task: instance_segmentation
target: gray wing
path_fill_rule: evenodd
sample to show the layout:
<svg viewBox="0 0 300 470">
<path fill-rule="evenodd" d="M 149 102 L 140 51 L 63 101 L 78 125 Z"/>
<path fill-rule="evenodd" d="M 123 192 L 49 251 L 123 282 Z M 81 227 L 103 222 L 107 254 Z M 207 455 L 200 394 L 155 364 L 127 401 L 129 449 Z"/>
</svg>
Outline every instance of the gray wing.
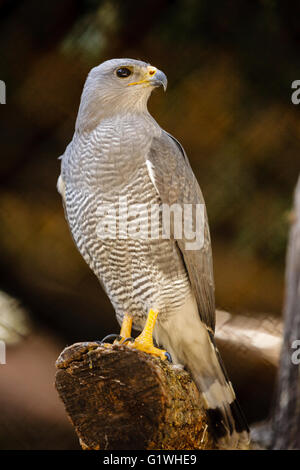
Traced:
<svg viewBox="0 0 300 470">
<path fill-rule="evenodd" d="M 181 145 L 176 139 L 166 132 L 162 131 L 161 136 L 153 138 L 150 150 L 147 156 L 147 164 L 150 177 L 160 197 L 163 204 L 205 204 L 201 190 L 193 172 L 187 157 Z M 210 235 L 206 210 L 204 205 L 205 214 L 204 233 L 204 243 L 201 249 L 193 250 L 185 250 L 186 240 L 175 240 L 181 253 L 184 261 L 191 285 L 195 295 L 201 320 L 213 331 L 215 327 L 215 306 L 214 287 L 213 268 Z M 195 210 L 193 214 L 195 219 Z"/>
</svg>

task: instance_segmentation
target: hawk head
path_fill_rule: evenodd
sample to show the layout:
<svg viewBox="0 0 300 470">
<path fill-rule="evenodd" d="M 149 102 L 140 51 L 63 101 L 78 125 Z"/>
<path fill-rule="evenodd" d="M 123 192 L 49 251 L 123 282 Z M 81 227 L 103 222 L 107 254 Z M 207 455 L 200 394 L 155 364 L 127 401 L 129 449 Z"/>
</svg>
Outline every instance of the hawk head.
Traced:
<svg viewBox="0 0 300 470">
<path fill-rule="evenodd" d="M 103 119 L 116 114 L 133 113 L 145 112 L 147 109 L 147 102 L 153 88 L 162 86 L 166 91 L 167 83 L 167 79 L 166 75 L 155 67 L 139 60 L 129 59 L 113 59 L 104 62 L 91 70 L 87 78 L 83 91 L 76 124 L 76 129 L 92 129 Z"/>
</svg>

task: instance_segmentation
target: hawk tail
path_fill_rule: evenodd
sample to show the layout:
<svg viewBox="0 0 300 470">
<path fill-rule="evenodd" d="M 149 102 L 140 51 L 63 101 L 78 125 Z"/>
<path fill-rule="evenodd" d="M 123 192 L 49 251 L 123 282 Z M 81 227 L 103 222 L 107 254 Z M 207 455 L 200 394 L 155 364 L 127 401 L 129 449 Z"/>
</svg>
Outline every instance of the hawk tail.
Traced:
<svg viewBox="0 0 300 470">
<path fill-rule="evenodd" d="M 187 365 L 191 372 L 198 388 L 201 391 L 211 426 L 219 449 L 249 449 L 249 429 L 245 417 L 237 400 L 231 382 L 230 382 L 212 333 L 208 330 L 208 340 L 210 344 L 209 349 L 210 353 L 204 368 L 202 363 L 195 367 L 195 363 Z"/>
</svg>

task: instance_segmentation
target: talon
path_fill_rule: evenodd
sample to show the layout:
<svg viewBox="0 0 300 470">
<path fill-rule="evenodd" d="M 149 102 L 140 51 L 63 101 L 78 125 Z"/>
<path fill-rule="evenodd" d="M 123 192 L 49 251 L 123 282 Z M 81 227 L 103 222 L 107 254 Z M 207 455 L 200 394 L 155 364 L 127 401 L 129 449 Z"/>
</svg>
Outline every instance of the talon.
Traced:
<svg viewBox="0 0 300 470">
<path fill-rule="evenodd" d="M 172 364 L 172 359 L 171 354 L 164 350 L 154 346 L 153 339 L 153 332 L 156 321 L 159 312 L 150 309 L 144 328 L 140 335 L 134 339 L 131 335 L 132 322 L 132 318 L 129 314 L 125 313 L 123 320 L 121 329 L 120 334 L 111 334 L 104 337 L 100 342 L 96 340 L 96 343 L 103 345 L 104 343 L 108 347 L 112 347 L 112 345 L 123 345 L 127 343 L 127 346 L 136 349 L 140 350 L 149 354 L 154 355 L 158 357 L 162 360 L 167 360 Z M 107 343 L 108 340 L 112 339 L 113 337 L 114 339 L 113 343 Z"/>
<path fill-rule="evenodd" d="M 124 344 L 129 341 L 130 343 L 131 341 L 131 343 L 135 341 L 135 338 L 131 337 L 128 337 L 124 339 L 121 343 L 122 344 Z"/>
<path fill-rule="evenodd" d="M 105 342 L 107 347 L 111 347 L 113 345 L 119 345 L 123 344 L 128 341 L 134 341 L 134 338 L 131 337 L 132 319 L 132 317 L 126 313 L 125 314 L 123 320 L 121 329 L 120 334 L 110 334 L 104 337 L 100 342 L 96 341 L 96 343 L 101 344 L 103 345 Z M 112 339 L 113 337 L 114 339 L 113 343 L 107 343 L 107 339 L 108 340 Z"/>
<path fill-rule="evenodd" d="M 110 339 L 113 338 L 117 339 L 119 342 L 121 338 L 122 339 L 120 335 L 116 334 L 110 334 L 106 336 L 100 341 L 101 342 L 96 341 L 97 343 L 102 344 L 106 342 Z"/>
<path fill-rule="evenodd" d="M 165 354 L 166 357 L 169 362 L 172 363 L 172 361 L 173 363 L 172 358 L 170 353 L 166 351 Z"/>
<path fill-rule="evenodd" d="M 150 309 L 144 328 L 141 334 L 135 339 L 133 343 L 128 344 L 128 347 L 133 347 L 131 348 L 137 349 L 152 355 L 158 356 L 162 360 L 167 360 L 166 351 L 158 348 L 154 346 L 153 341 L 153 332 L 156 321 L 159 312 Z"/>
</svg>

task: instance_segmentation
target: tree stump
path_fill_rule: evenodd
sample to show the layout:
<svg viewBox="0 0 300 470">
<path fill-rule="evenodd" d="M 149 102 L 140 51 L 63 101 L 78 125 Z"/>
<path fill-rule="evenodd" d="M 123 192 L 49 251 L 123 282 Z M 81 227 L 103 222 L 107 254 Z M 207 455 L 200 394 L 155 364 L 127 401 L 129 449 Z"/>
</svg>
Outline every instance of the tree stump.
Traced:
<svg viewBox="0 0 300 470">
<path fill-rule="evenodd" d="M 79 438 L 81 446 L 85 449 L 118 450 L 181 450 L 210 449 L 214 448 L 213 439 L 209 429 L 207 418 L 199 393 L 189 373 L 178 367 L 144 353 L 125 346 L 114 345 L 107 347 L 92 342 L 88 343 L 77 343 L 63 350 L 57 361 L 56 388 Z"/>
</svg>

